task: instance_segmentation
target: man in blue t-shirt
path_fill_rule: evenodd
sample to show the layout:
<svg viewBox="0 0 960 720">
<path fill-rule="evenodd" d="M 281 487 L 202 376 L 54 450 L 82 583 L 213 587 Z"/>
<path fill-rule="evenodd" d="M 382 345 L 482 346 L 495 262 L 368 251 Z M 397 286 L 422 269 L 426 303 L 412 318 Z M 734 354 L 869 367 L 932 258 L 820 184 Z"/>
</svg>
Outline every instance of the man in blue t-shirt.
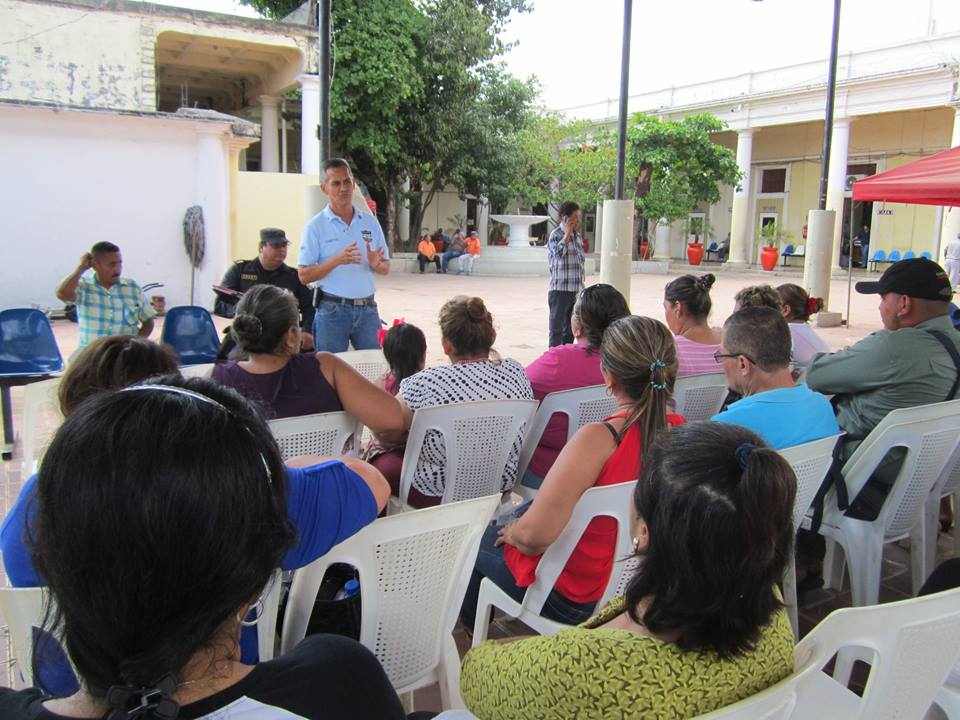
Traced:
<svg viewBox="0 0 960 720">
<path fill-rule="evenodd" d="M 839 433 L 839 427 L 832 407 L 826 396 L 811 390 L 804 384 L 796 384 L 791 373 L 791 334 L 787 323 L 779 312 L 769 307 L 747 307 L 733 314 L 725 324 L 720 349 L 715 356 L 724 369 L 730 389 L 744 396 L 711 420 L 747 427 L 761 436 L 768 445 L 775 449 L 794 446 Z"/>
</svg>

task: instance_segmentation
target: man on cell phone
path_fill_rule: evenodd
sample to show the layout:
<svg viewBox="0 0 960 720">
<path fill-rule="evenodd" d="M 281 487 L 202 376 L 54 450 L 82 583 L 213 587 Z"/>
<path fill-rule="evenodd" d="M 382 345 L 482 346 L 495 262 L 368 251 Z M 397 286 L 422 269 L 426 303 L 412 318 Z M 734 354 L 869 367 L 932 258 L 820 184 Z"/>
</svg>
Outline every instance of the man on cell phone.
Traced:
<svg viewBox="0 0 960 720">
<path fill-rule="evenodd" d="M 572 343 L 574 339 L 570 325 L 572 310 L 577 296 L 584 286 L 584 252 L 582 238 L 579 232 L 581 217 L 581 211 L 578 204 L 568 200 L 560 206 L 561 223 L 550 235 L 547 242 L 548 262 L 550 279 L 548 291 L 549 323 L 549 346 Z"/>
</svg>

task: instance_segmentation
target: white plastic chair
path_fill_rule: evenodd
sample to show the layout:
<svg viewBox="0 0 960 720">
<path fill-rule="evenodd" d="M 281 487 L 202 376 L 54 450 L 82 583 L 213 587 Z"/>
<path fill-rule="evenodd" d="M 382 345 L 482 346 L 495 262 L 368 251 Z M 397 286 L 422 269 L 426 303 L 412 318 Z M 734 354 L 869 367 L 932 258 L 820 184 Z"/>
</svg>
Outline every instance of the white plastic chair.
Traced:
<svg viewBox="0 0 960 720">
<path fill-rule="evenodd" d="M 262 596 L 263 610 L 257 625 L 257 630 L 259 661 L 263 662 L 274 658 L 277 639 L 276 630 L 282 584 L 282 577 L 283 573 L 280 569 L 276 569 L 266 585 Z"/>
<path fill-rule="evenodd" d="M 36 686 L 33 670 L 34 628 L 42 628 L 47 612 L 47 605 L 52 599 L 46 589 L 41 587 L 19 588 L 0 588 L 0 612 L 7 625 L 17 669 L 10 675 L 19 688 Z"/>
<path fill-rule="evenodd" d="M 938 691 L 934 703 L 946 716 L 948 720 L 960 720 L 960 661 L 958 661 L 951 670 L 946 679 L 943 685 Z M 933 713 L 928 713 L 927 717 L 931 717 Z"/>
<path fill-rule="evenodd" d="M 825 585 L 839 590 L 842 585 L 844 561 L 836 551 L 836 544 L 841 545 L 850 573 L 853 606 L 874 605 L 878 600 L 883 544 L 910 537 L 913 587 L 916 594 L 925 579 L 924 570 L 926 566 L 923 515 L 924 505 L 960 440 L 960 400 L 892 410 L 860 445 L 843 466 L 842 471 L 851 503 L 890 448 L 906 448 L 906 454 L 895 481 L 876 519 L 869 521 L 850 518 L 837 508 L 835 489 L 828 491 L 824 501 L 824 513 L 820 533 L 829 539 L 824 566 Z"/>
<path fill-rule="evenodd" d="M 519 484 L 540 441 L 546 427 L 555 413 L 567 416 L 567 442 L 584 424 L 600 421 L 616 412 L 617 406 L 616 399 L 607 393 L 604 384 L 596 385 L 551 393 L 545 396 L 538 407 L 530 428 L 526 433 L 518 465 L 518 484 L 514 490 L 525 499 L 531 499 L 537 493 L 536 489 L 523 487 Z"/>
<path fill-rule="evenodd" d="M 798 702 L 792 718 L 796 720 L 820 720 L 830 718 L 881 720 L 907 718 L 921 718 L 930 706 L 960 651 L 960 588 L 937 594 L 869 607 L 847 608 L 834 611 L 797 644 L 794 661 L 822 668 L 834 655 L 838 655 L 833 678 L 821 672 L 811 674 L 798 684 Z M 872 666 L 862 698 L 846 688 L 853 660 L 864 656 Z"/>
<path fill-rule="evenodd" d="M 202 363 L 200 364 L 180 366 L 179 371 L 184 378 L 198 377 L 203 378 L 210 378 L 214 367 L 216 363 Z"/>
<path fill-rule="evenodd" d="M 24 389 L 24 400 L 22 440 L 24 478 L 36 472 L 37 466 L 50 439 L 63 419 L 58 396 L 61 377 L 56 377 L 26 385 Z"/>
<path fill-rule="evenodd" d="M 439 681 L 443 708 L 463 708 L 459 689 L 460 659 L 452 634 L 476 559 L 480 539 L 499 502 L 499 494 L 379 519 L 331 550 L 327 555 L 296 571 L 289 596 L 282 633 L 281 652 L 286 653 L 304 637 L 320 584 L 327 568 L 335 562 L 348 563 L 357 569 L 361 586 L 361 623 L 360 642 L 376 654 L 397 692 L 403 694 Z"/>
<path fill-rule="evenodd" d="M 415 411 L 408 437 L 402 465 L 399 498 L 391 498 L 388 513 L 408 509 L 407 500 L 423 445 L 429 431 L 436 431 L 442 435 L 446 454 L 444 491 L 441 502 L 445 503 L 502 493 L 502 479 L 516 440 L 530 427 L 537 405 L 536 400 L 491 400 L 449 404 L 422 408 Z"/>
<path fill-rule="evenodd" d="M 706 374 L 683 377 L 676 380 L 673 394 L 674 412 L 682 416 L 689 422 L 701 420 L 708 420 L 719 412 L 728 393 L 727 379 L 723 373 Z"/>
<path fill-rule="evenodd" d="M 636 566 L 633 556 L 630 509 L 637 480 L 617 484 L 590 488 L 579 499 L 570 518 L 560 535 L 544 552 L 537 567 L 535 580 L 527 589 L 520 603 L 514 600 L 487 577 L 480 584 L 472 646 L 477 646 L 487 638 L 491 607 L 499 608 L 512 618 L 518 619 L 541 635 L 551 634 L 567 626 L 541 616 L 542 609 L 557 580 L 589 523 L 596 517 L 611 517 L 617 522 L 617 533 L 612 572 L 597 606 L 602 607 L 609 599 L 622 591 Z"/>
<path fill-rule="evenodd" d="M 370 349 L 368 350 L 354 350 L 336 353 L 337 357 L 349 364 L 368 380 L 374 382 L 388 371 L 388 365 L 382 351 L 378 349 Z"/>
<path fill-rule="evenodd" d="M 922 536 L 927 544 L 925 550 L 924 576 L 928 577 L 934 570 L 939 532 L 939 511 L 941 498 L 953 496 L 954 513 L 960 513 L 960 444 L 953 455 L 948 462 L 927 499 L 924 506 Z M 955 517 L 953 527 L 954 556 L 960 555 L 960 517 Z"/>
<path fill-rule="evenodd" d="M 825 478 L 833 459 L 832 452 L 842 433 L 803 444 L 779 450 L 779 454 L 790 464 L 797 478 L 797 489 L 793 514 L 793 527 L 795 532 L 799 529 L 817 491 Z M 784 597 L 794 634 L 796 640 L 799 636 L 795 559 L 792 552 L 783 579 Z"/>
<path fill-rule="evenodd" d="M 344 411 L 338 411 L 271 420 L 268 424 L 279 446 L 284 461 L 299 455 L 314 455 L 335 456 L 344 454 L 345 449 L 352 452 L 354 443 L 359 437 L 361 427 L 358 421 Z"/>
</svg>

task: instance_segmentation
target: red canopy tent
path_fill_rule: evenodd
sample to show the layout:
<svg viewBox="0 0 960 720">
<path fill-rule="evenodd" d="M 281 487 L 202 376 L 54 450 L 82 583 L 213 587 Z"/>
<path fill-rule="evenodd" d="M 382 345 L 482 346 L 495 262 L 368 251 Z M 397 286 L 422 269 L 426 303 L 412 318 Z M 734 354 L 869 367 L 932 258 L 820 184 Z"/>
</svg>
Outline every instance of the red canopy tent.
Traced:
<svg viewBox="0 0 960 720">
<path fill-rule="evenodd" d="M 946 206 L 960 206 L 960 146 L 912 162 L 891 170 L 854 182 L 852 192 L 853 201 L 879 201 Z"/>
</svg>

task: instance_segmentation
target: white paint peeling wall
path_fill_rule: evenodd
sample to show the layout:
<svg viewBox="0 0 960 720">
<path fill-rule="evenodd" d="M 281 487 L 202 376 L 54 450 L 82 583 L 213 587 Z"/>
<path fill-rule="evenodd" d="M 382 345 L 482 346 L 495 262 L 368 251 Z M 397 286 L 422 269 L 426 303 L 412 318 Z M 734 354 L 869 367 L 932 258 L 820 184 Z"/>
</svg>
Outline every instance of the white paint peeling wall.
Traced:
<svg viewBox="0 0 960 720">
<path fill-rule="evenodd" d="M 206 255 L 196 280 L 197 304 L 206 304 L 211 284 L 218 281 L 231 259 L 226 186 L 228 125 L 201 121 L 134 117 L 98 112 L 57 112 L 49 109 L 0 106 L 0 154 L 6 167 L 23 169 L 15 178 L 8 174 L 0 200 L 0 252 L 6 261 L 0 264 L 0 307 L 37 305 L 43 308 L 62 307 L 53 290 L 75 266 L 81 254 L 97 241 L 107 240 L 120 245 L 124 258 L 124 275 L 141 283 L 163 282 L 168 306 L 189 303 L 190 267 L 183 243 L 182 217 L 189 205 L 202 204 L 206 223 Z"/>
<path fill-rule="evenodd" d="M 86 107 L 134 110 L 151 110 L 155 108 L 154 96 L 144 97 L 142 90 L 142 67 L 140 21 L 134 17 L 91 10 L 0 0 L 0 98 L 24 101 L 62 104 Z"/>
</svg>

